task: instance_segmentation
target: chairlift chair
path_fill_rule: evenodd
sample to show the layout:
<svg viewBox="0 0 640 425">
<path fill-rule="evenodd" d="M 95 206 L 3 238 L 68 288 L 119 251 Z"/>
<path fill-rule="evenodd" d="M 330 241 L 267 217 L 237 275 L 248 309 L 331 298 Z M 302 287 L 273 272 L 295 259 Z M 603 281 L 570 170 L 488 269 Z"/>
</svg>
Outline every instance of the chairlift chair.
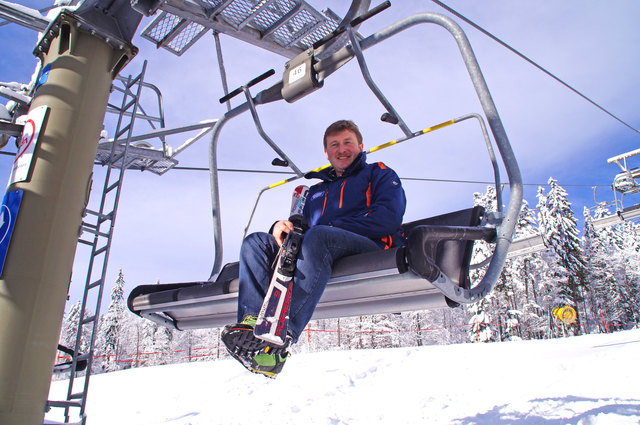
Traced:
<svg viewBox="0 0 640 425">
<path fill-rule="evenodd" d="M 228 120 L 248 110 L 252 113 L 258 131 L 279 155 L 283 154 L 262 130 L 257 116 L 256 105 L 283 99 L 293 101 L 315 90 L 324 79 L 352 57 L 357 58 L 365 79 L 387 111 L 386 118 L 399 124 L 407 140 L 428 131 L 411 132 L 368 75 L 362 51 L 408 28 L 421 23 L 434 23 L 447 29 L 453 36 L 459 48 L 483 109 L 509 179 L 509 202 L 504 213 L 498 201 L 498 213 L 487 213 L 479 206 L 405 224 L 406 246 L 342 258 L 334 263 L 331 278 L 314 314 L 314 319 L 417 310 L 456 305 L 478 301 L 491 291 L 501 273 L 514 232 L 522 201 L 522 181 L 515 157 L 472 50 L 462 29 L 450 18 L 435 13 L 421 13 L 404 19 L 362 40 L 357 39 L 348 25 L 339 31 L 348 33 L 351 44 L 343 47 L 329 57 L 316 61 L 313 48 L 291 61 L 305 61 L 303 81 L 308 83 L 282 90 L 292 66 L 287 67 L 283 80 L 252 97 L 247 83 L 238 93 L 244 92 L 247 101 L 228 112 L 216 122 L 211 136 L 210 155 L 212 206 L 214 225 L 215 261 L 210 278 L 206 281 L 137 286 L 129 295 L 128 306 L 132 312 L 166 326 L 178 329 L 217 327 L 234 322 L 236 318 L 238 282 L 238 262 L 222 266 L 222 245 L 217 172 L 217 142 L 222 128 Z M 494 251 L 481 281 L 472 287 L 468 276 L 473 246 L 478 239 L 494 244 Z M 486 130 L 485 138 L 494 167 L 497 188 L 501 188 L 498 169 Z M 303 173 L 282 155 L 297 176 L 282 183 L 302 177 Z"/>
</svg>

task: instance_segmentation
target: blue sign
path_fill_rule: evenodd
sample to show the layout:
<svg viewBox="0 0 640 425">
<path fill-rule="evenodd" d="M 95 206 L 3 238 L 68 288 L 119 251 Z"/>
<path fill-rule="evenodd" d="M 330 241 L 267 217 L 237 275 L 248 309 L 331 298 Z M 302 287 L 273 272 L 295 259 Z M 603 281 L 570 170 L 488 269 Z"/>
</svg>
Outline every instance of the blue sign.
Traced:
<svg viewBox="0 0 640 425">
<path fill-rule="evenodd" d="M 36 87 L 36 89 L 47 81 L 51 68 L 51 64 L 47 64 L 42 70 L 40 77 L 37 82 Z"/>
<path fill-rule="evenodd" d="M 6 193 L 0 208 L 0 275 L 2 275 L 7 254 L 10 242 L 23 195 L 23 190 L 14 190 Z"/>
</svg>

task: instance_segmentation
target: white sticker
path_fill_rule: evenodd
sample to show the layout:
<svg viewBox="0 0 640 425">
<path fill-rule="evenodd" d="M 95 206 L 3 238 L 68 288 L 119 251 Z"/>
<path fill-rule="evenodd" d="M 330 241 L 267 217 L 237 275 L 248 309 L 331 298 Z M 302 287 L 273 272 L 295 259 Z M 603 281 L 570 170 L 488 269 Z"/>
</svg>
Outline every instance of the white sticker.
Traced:
<svg viewBox="0 0 640 425">
<path fill-rule="evenodd" d="M 306 72 L 306 65 L 307 64 L 303 63 L 302 64 L 292 69 L 289 73 L 289 84 L 292 84 L 302 78 L 303 78 Z"/>
<path fill-rule="evenodd" d="M 46 106 L 41 106 L 30 111 L 25 120 L 22 134 L 18 144 L 18 150 L 13 165 L 9 181 L 9 185 L 26 180 L 29 174 L 32 162 L 33 154 L 48 107 Z"/>
</svg>

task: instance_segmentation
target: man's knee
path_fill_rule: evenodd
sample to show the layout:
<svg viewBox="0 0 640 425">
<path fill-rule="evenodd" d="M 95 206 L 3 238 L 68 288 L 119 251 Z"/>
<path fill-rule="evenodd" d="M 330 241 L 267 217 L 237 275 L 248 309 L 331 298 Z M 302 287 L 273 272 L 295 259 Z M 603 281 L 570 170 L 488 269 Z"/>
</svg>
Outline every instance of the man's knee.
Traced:
<svg viewBox="0 0 640 425">
<path fill-rule="evenodd" d="M 262 232 L 254 232 L 256 233 L 252 233 L 245 237 L 244 241 L 243 239 L 243 244 L 251 245 L 257 243 L 263 243 L 261 242 L 265 240 L 265 235 L 267 235 L 266 233 Z"/>
<path fill-rule="evenodd" d="M 268 247 L 273 243 L 275 243 L 273 238 L 270 234 L 262 232 L 256 232 L 248 235 L 243 241 L 241 246 L 240 255 L 242 256 L 248 254 L 246 253 L 255 252 L 257 250 L 265 252 L 269 250 Z"/>
<path fill-rule="evenodd" d="M 307 230 L 304 236 L 303 245 L 317 246 L 321 244 L 325 245 L 328 239 L 328 236 L 331 232 L 332 227 L 324 225 L 316 225 Z"/>
</svg>

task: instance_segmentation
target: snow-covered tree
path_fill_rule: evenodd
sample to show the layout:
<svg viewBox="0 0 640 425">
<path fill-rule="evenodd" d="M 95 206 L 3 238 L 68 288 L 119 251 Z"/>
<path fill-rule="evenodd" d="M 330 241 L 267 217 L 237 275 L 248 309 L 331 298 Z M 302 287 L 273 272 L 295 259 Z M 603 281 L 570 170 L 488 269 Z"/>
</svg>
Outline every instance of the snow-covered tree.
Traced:
<svg viewBox="0 0 640 425">
<path fill-rule="evenodd" d="M 82 303 L 80 300 L 71 306 L 63 322 L 59 341 L 61 345 L 71 349 L 75 349 L 76 341 L 81 314 L 82 307 Z M 80 354 L 88 352 L 91 340 L 91 324 L 82 327 L 82 333 L 79 350 Z M 83 318 L 87 318 L 91 316 L 90 311 L 85 311 Z"/>
<path fill-rule="evenodd" d="M 613 226 L 596 228 L 592 220 L 611 215 L 605 204 L 601 204 L 595 210 L 592 215 L 585 207 L 585 229 L 583 242 L 586 264 L 586 278 L 589 283 L 587 300 L 593 321 L 600 323 L 599 328 L 603 331 L 609 331 L 612 324 L 618 327 L 638 322 L 638 286 L 640 270 L 640 261 L 638 239 L 637 235 L 638 227 L 635 223 L 627 222 Z"/>
<path fill-rule="evenodd" d="M 111 293 L 111 301 L 108 307 L 107 312 L 101 319 L 97 344 L 97 352 L 103 356 L 102 369 L 107 372 L 120 369 L 117 357 L 122 353 L 121 342 L 126 311 L 124 303 L 124 288 L 125 282 L 122 270 L 120 270 L 114 286 Z"/>
<path fill-rule="evenodd" d="M 492 330 L 490 324 L 490 313 L 485 310 L 490 309 L 491 302 L 489 301 L 494 294 L 490 294 L 489 296 L 482 300 L 467 307 L 467 312 L 472 315 L 469 321 L 470 326 L 468 336 L 470 341 L 483 342 L 493 340 Z M 474 193 L 474 205 L 483 207 L 487 212 L 496 211 L 497 201 L 496 189 L 492 186 L 488 186 L 486 192 L 482 194 L 478 192 Z M 478 264 L 490 258 L 492 254 L 492 249 L 487 242 L 481 241 L 475 241 L 474 243 L 471 264 Z M 471 286 L 473 287 L 481 281 L 485 274 L 485 268 L 472 269 L 470 273 Z"/>
<path fill-rule="evenodd" d="M 539 253 L 530 253 L 506 260 L 502 277 L 506 280 L 505 285 L 511 286 L 504 301 L 506 312 L 504 320 L 505 336 L 509 338 L 518 337 L 527 339 L 543 337 L 546 328 L 545 311 L 537 278 L 545 267 L 544 263 Z M 515 238 L 530 236 L 538 233 L 535 211 L 530 209 L 527 201 L 523 201 L 515 231 Z"/>
<path fill-rule="evenodd" d="M 583 297 L 584 263 L 581 243 L 578 233 L 577 222 L 572 211 L 567 192 L 551 177 L 549 183 L 550 189 L 546 195 L 541 187 L 538 193 L 538 208 L 539 230 L 545 244 L 557 257 L 557 263 L 553 265 L 558 286 L 554 302 L 559 306 L 568 305 L 579 311 L 578 307 Z M 573 329 L 579 329 L 578 325 Z M 556 259 L 551 259 L 555 263 Z M 580 323 L 578 315 L 578 324 Z"/>
<path fill-rule="evenodd" d="M 622 283 L 626 290 L 630 300 L 630 309 L 628 310 L 627 323 L 634 322 L 636 325 L 640 324 L 640 225 L 630 222 L 626 222 L 623 226 L 625 237 L 621 252 L 625 271 L 625 279 Z"/>
<path fill-rule="evenodd" d="M 486 300 L 483 300 L 470 306 L 469 311 L 473 314 L 469 322 L 470 328 L 468 334 L 469 340 L 473 342 L 486 342 L 493 341 L 494 337 L 490 326 L 491 320 L 484 310 L 481 305 Z"/>
<path fill-rule="evenodd" d="M 585 225 L 584 229 L 583 246 L 586 269 L 585 276 L 586 280 L 589 284 L 586 291 L 586 300 L 589 307 L 591 317 L 596 319 L 602 317 L 610 321 L 615 314 L 611 310 L 616 308 L 620 295 L 617 290 L 614 261 L 618 250 L 613 240 L 616 236 L 613 228 L 596 229 L 593 225 L 593 220 L 589 211 L 585 208 L 584 213 Z M 604 209 L 600 206 L 595 212 L 596 218 L 607 215 Z"/>
</svg>

